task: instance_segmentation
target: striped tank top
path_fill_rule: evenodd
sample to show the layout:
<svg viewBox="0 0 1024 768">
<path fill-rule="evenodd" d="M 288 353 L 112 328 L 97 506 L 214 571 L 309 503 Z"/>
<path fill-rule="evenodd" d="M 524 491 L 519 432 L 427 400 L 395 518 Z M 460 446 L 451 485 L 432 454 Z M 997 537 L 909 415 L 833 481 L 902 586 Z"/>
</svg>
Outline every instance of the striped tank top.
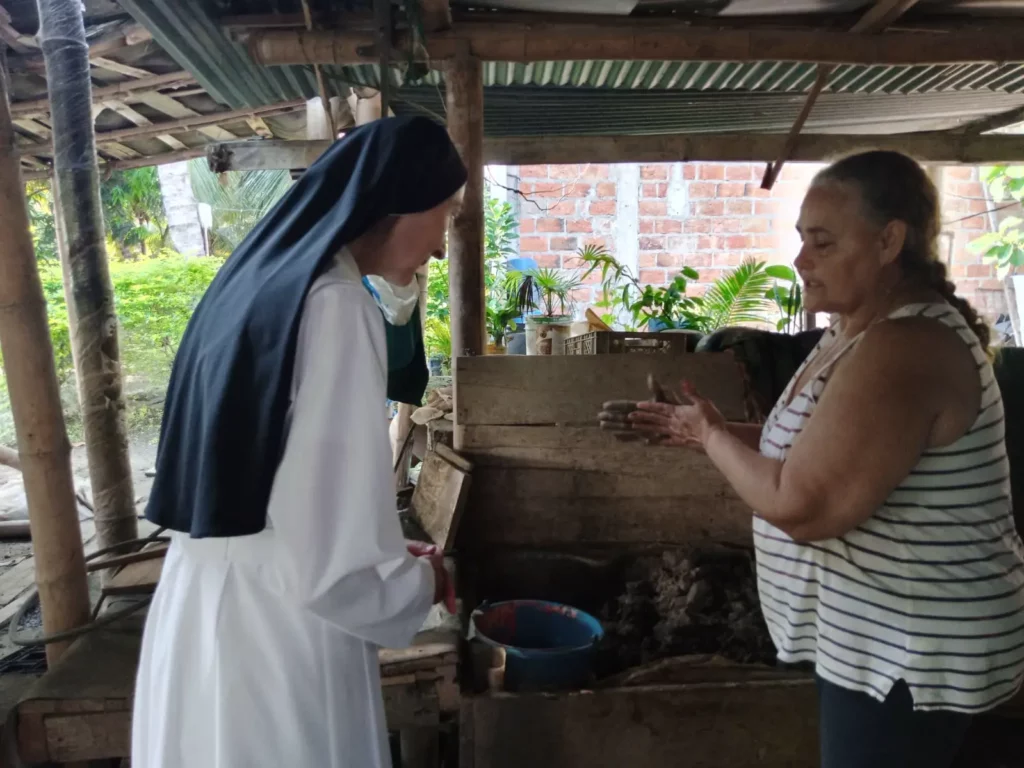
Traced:
<svg viewBox="0 0 1024 768">
<path fill-rule="evenodd" d="M 819 675 L 833 684 L 884 700 L 894 682 L 902 679 L 908 684 L 917 710 L 944 709 L 977 714 L 1014 696 L 1024 676 L 1024 550 L 1013 521 L 1002 397 L 991 366 L 977 338 L 957 310 L 945 303 L 906 305 L 888 317 L 928 316 L 955 330 L 973 352 L 983 387 L 980 411 L 971 429 L 952 445 L 925 451 L 914 469 L 870 519 L 840 538 L 800 544 L 755 514 L 754 523 L 758 586 L 763 613 L 782 662 L 813 662 Z M 838 336 L 832 327 L 805 362 L 769 416 L 762 433 L 761 454 L 784 460 L 792 443 L 812 415 L 835 361 L 830 363 L 789 401 L 796 381 L 808 364 Z M 863 336 L 850 340 L 847 351 Z"/>
</svg>

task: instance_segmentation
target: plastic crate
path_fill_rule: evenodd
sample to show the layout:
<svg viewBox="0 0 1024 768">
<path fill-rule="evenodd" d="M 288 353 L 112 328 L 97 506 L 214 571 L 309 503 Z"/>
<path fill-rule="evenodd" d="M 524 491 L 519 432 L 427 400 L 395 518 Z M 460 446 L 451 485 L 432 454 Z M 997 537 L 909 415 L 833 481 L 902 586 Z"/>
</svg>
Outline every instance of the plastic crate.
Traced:
<svg viewBox="0 0 1024 768">
<path fill-rule="evenodd" d="M 692 333 L 663 333 L 596 331 L 565 339 L 565 355 L 630 354 L 681 354 L 691 350 L 696 341 Z"/>
</svg>

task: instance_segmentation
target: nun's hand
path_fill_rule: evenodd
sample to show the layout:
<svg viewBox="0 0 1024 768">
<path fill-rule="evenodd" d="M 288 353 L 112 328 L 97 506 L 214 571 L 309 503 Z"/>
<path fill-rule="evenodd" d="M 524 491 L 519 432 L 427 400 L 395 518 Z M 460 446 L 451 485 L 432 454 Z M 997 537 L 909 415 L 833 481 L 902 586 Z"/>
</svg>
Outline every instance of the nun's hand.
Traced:
<svg viewBox="0 0 1024 768">
<path fill-rule="evenodd" d="M 443 554 L 437 553 L 426 557 L 433 567 L 435 580 L 434 604 L 443 604 L 446 610 L 451 614 L 456 614 L 457 610 L 454 582 L 445 565 Z"/>
<path fill-rule="evenodd" d="M 637 410 L 629 415 L 629 421 L 635 431 L 646 437 L 649 442 L 662 445 L 691 447 L 703 449 L 711 435 L 719 429 L 727 429 L 726 421 L 718 409 L 708 400 L 700 396 L 691 383 L 684 381 L 682 385 L 683 398 L 679 398 L 681 405 L 666 403 L 644 402 L 637 403 Z"/>
</svg>

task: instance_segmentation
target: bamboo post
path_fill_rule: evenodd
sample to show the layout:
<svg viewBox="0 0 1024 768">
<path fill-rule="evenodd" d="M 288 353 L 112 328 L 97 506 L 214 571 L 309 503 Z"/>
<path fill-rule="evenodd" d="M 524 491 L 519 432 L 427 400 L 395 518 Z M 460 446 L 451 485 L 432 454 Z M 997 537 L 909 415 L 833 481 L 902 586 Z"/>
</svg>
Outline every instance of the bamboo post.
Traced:
<svg viewBox="0 0 1024 768">
<path fill-rule="evenodd" d="M 455 219 L 449 237 L 449 261 L 452 351 L 452 357 L 483 355 L 485 348 L 484 282 L 483 258 L 484 252 L 484 234 L 483 113 L 483 82 L 481 60 L 462 53 L 449 66 L 446 73 L 448 127 L 452 140 L 458 149 L 469 174 L 462 207 Z"/>
<path fill-rule="evenodd" d="M 38 0 L 40 26 L 39 39 L 46 65 L 54 140 L 56 181 L 61 203 L 57 221 L 62 221 L 67 242 L 73 311 L 77 319 L 77 332 L 72 338 L 92 489 L 99 546 L 105 547 L 137 538 L 137 523 L 125 420 L 117 324 L 112 283 L 107 262 L 91 104 L 90 67 L 81 4 L 78 0 Z"/>
<path fill-rule="evenodd" d="M 0 49 L 0 230 L 5 234 L 0 239 L 0 344 L 18 441 L 18 449 L 27 499 L 44 633 L 57 633 L 87 623 L 90 613 L 83 549 L 70 461 L 70 447 L 64 423 L 43 292 L 35 261 L 10 112 L 2 49 Z M 47 660 L 51 665 L 67 648 L 68 643 L 57 643 L 47 646 Z"/>
</svg>

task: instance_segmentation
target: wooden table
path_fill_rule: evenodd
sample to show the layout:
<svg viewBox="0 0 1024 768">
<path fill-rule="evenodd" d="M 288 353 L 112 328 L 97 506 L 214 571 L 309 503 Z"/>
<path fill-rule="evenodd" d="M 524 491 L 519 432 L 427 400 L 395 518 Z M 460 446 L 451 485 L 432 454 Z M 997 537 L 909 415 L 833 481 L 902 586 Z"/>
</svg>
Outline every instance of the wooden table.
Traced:
<svg viewBox="0 0 1024 768">
<path fill-rule="evenodd" d="M 30 688 L 17 705 L 17 736 L 20 758 L 27 763 L 61 763 L 129 757 L 133 689 L 141 645 L 142 618 L 130 618 L 80 638 L 54 668 L 48 671 Z M 446 714 L 458 711 L 459 697 L 455 680 L 454 637 L 434 631 L 421 633 L 412 649 L 382 652 L 382 680 L 389 730 L 419 733 L 440 728 Z M 432 668 L 430 658 L 437 662 Z"/>
</svg>

